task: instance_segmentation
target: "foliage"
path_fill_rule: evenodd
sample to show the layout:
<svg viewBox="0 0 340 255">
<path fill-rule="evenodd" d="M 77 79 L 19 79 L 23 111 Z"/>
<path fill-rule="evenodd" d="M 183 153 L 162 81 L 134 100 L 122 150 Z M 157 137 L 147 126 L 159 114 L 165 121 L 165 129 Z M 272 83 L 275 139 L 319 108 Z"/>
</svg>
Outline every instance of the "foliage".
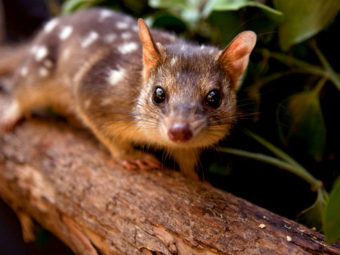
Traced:
<svg viewBox="0 0 340 255">
<path fill-rule="evenodd" d="M 282 49 L 286 50 L 293 45 L 311 37 L 316 34 L 331 22 L 337 14 L 340 8 L 340 1 L 328 0 L 318 1 L 320 0 L 274 0 L 274 6 L 285 14 L 284 22 L 279 26 L 279 38 Z"/>
<path fill-rule="evenodd" d="M 104 1 L 102 0 L 71 0 L 73 1 L 68 1 L 64 4 L 62 9 L 63 13 L 70 13 L 76 10 L 77 10 L 90 7 L 98 4 Z"/>
<path fill-rule="evenodd" d="M 325 148 L 326 140 L 326 129 L 322 114 L 319 98 L 319 94 L 321 89 L 326 82 L 326 78 L 323 78 L 313 90 L 300 92 L 290 96 L 278 110 L 278 126 L 280 134 L 280 137 L 283 143 L 289 146 L 294 146 L 294 144 L 301 142 L 306 145 L 305 149 L 307 153 L 318 158 L 322 157 Z"/>
<path fill-rule="evenodd" d="M 339 174 L 339 168 L 336 164 L 340 155 L 340 127 L 337 123 L 336 119 L 340 98 L 340 75 L 335 69 L 339 68 L 340 60 L 336 57 L 340 41 L 336 37 L 339 22 L 337 16 L 340 9 L 340 0 L 271 0 L 158 0 L 141 1 L 137 0 L 112 1 L 105 0 L 69 0 L 64 3 L 63 13 L 98 4 L 115 8 L 136 16 L 143 16 L 150 25 L 174 31 L 190 39 L 204 43 L 211 43 L 223 47 L 240 31 L 250 29 L 257 32 L 259 39 L 256 51 L 252 54 L 250 66 L 245 81 L 239 93 L 240 108 L 246 113 L 253 112 L 258 114 L 248 114 L 247 120 L 240 121 L 239 128 L 245 125 L 251 130 L 266 137 L 271 143 L 251 132 L 246 132 L 248 136 L 237 135 L 232 136 L 226 147 L 218 149 L 223 152 L 261 161 L 290 172 L 300 177 L 311 185 L 311 191 L 317 192 L 315 202 L 300 214 L 300 219 L 307 221 L 308 225 L 319 227 L 322 219 L 322 228 L 326 235 L 328 241 L 332 242 L 340 238 L 339 214 L 340 193 L 340 181 L 334 185 L 334 181 Z M 244 171 L 236 157 L 230 157 L 229 161 L 233 161 L 233 168 L 217 162 L 213 162 L 210 174 L 213 178 L 209 181 L 217 183 L 222 177 L 231 178 L 238 171 Z M 276 156 L 270 156 L 262 153 L 263 146 Z M 294 187 L 297 193 L 302 192 L 303 187 Z M 328 191 L 330 186 L 334 186 L 328 199 Z M 243 108 L 242 105 L 251 105 L 252 109 Z M 258 152 L 249 152 L 249 147 Z M 231 149 L 234 145 L 241 149 Z M 261 177 L 261 170 L 256 173 Z M 242 188 L 247 189 L 239 183 Z"/>
<path fill-rule="evenodd" d="M 331 243 L 335 241 L 340 238 L 340 231 L 339 233 L 340 225 L 340 199 L 339 201 L 340 193 L 340 179 L 338 179 L 334 186 L 329 198 L 327 205 L 325 207 L 323 217 L 323 226 L 326 237 L 328 242 Z"/>
<path fill-rule="evenodd" d="M 271 152 L 277 156 L 277 157 L 268 156 L 260 153 L 255 153 L 242 150 L 235 149 L 229 148 L 218 148 L 219 151 L 253 159 L 277 166 L 277 167 L 290 172 L 298 176 L 303 179 L 310 184 L 312 190 L 317 192 L 317 196 L 316 200 L 313 205 L 306 209 L 300 213 L 308 222 L 313 222 L 314 226 L 321 228 L 322 221 L 322 214 L 328 198 L 327 192 L 324 188 L 321 181 L 315 178 L 302 166 L 287 154 L 280 149 L 275 146 L 259 136 L 247 130 L 247 134 L 269 150 Z"/>
</svg>

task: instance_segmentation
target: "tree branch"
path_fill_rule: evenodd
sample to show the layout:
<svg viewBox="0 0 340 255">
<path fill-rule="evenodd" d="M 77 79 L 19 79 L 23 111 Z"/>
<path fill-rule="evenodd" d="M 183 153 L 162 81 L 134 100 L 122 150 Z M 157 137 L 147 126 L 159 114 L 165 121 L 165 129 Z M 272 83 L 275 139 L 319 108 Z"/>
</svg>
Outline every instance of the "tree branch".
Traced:
<svg viewBox="0 0 340 255">
<path fill-rule="evenodd" d="M 0 195 L 16 212 L 20 212 L 27 240 L 32 239 L 30 217 L 55 234 L 77 254 L 304 254 L 340 254 L 339 245 L 327 246 L 322 235 L 295 222 L 284 218 L 207 184 L 186 179 L 179 173 L 171 170 L 137 171 L 126 170 L 114 160 L 89 132 L 70 128 L 64 123 L 48 119 L 35 119 L 21 123 L 15 130 L 0 137 Z M 4 101 L 0 99 L 0 108 L 5 106 Z"/>
</svg>

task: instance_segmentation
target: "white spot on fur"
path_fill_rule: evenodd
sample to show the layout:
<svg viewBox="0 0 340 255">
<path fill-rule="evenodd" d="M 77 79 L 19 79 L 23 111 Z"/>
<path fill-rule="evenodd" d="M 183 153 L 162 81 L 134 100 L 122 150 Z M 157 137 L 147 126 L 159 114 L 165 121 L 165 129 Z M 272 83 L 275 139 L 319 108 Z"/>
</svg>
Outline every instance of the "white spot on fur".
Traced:
<svg viewBox="0 0 340 255">
<path fill-rule="evenodd" d="M 210 49 L 209 52 L 211 54 L 215 53 L 214 52 L 214 49 Z"/>
<path fill-rule="evenodd" d="M 92 31 L 90 32 L 89 32 L 87 36 L 85 38 L 81 43 L 81 47 L 84 48 L 88 47 L 89 46 L 97 40 L 99 36 L 97 32 L 93 31 Z"/>
<path fill-rule="evenodd" d="M 126 71 L 123 69 L 119 68 L 118 70 L 112 69 L 109 71 L 109 74 L 107 80 L 109 84 L 114 85 L 115 85 L 123 79 Z"/>
<path fill-rule="evenodd" d="M 130 43 L 125 43 L 119 46 L 118 47 L 119 52 L 123 54 L 127 54 L 135 51 L 139 48 L 138 47 L 137 43 L 133 42 L 128 42 Z"/>
<path fill-rule="evenodd" d="M 177 57 L 173 57 L 170 62 L 171 66 L 175 65 L 175 64 L 177 61 Z"/>
<path fill-rule="evenodd" d="M 205 47 L 205 45 L 201 45 L 200 48 L 202 51 Z"/>
<path fill-rule="evenodd" d="M 129 26 L 129 24 L 125 22 L 120 22 L 122 21 L 116 23 L 116 25 L 117 29 L 122 30 L 127 29 Z"/>
<path fill-rule="evenodd" d="M 49 33 L 58 25 L 59 21 L 56 17 L 55 19 L 50 20 L 44 27 L 44 31 L 47 33 Z"/>
<path fill-rule="evenodd" d="M 107 18 L 108 18 L 112 16 L 112 12 L 108 10 L 102 10 L 100 13 L 99 20 L 97 21 L 102 22 Z"/>
<path fill-rule="evenodd" d="M 121 34 L 122 39 L 125 39 L 126 40 L 131 38 L 132 36 L 133 35 L 129 32 L 125 32 Z"/>
<path fill-rule="evenodd" d="M 40 68 L 39 69 L 39 74 L 41 77 L 45 77 L 49 75 L 49 72 L 46 68 L 42 67 Z"/>
<path fill-rule="evenodd" d="M 182 45 L 180 49 L 181 51 L 185 51 L 186 50 L 186 46 L 184 45 Z"/>
<path fill-rule="evenodd" d="M 176 72 L 176 78 L 179 78 L 180 77 L 180 73 L 178 72 Z"/>
<path fill-rule="evenodd" d="M 41 47 L 37 47 L 37 49 L 35 51 L 35 59 L 36 61 L 40 61 L 45 58 L 48 54 L 48 50 L 46 46 L 39 46 Z"/>
<path fill-rule="evenodd" d="M 103 39 L 105 43 L 111 43 L 115 40 L 117 36 L 114 34 L 109 34 L 105 35 Z"/>
<path fill-rule="evenodd" d="M 24 77 L 28 74 L 28 68 L 29 67 L 25 66 L 21 68 L 20 71 L 20 75 Z"/>
<path fill-rule="evenodd" d="M 35 54 L 37 51 L 39 47 L 38 45 L 34 45 L 31 49 L 30 52 L 33 54 Z"/>
<path fill-rule="evenodd" d="M 73 27 L 71 26 L 67 26 L 65 27 L 61 30 L 61 31 L 59 35 L 59 37 L 61 40 L 65 40 L 71 35 L 73 31 Z"/>
<path fill-rule="evenodd" d="M 291 237 L 287 235 L 286 238 L 287 241 L 290 242 L 292 241 L 292 237 Z"/>
</svg>

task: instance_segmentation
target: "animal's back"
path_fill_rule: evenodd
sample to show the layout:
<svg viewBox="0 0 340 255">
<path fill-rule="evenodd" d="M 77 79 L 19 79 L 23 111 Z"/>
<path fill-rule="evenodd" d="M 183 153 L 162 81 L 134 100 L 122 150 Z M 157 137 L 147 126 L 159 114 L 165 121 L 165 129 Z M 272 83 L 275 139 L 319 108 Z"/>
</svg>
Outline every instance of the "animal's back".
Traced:
<svg viewBox="0 0 340 255">
<path fill-rule="evenodd" d="M 53 19 L 47 23 L 32 42 L 14 78 L 13 84 L 15 97 L 24 97 L 23 101 L 27 105 L 21 105 L 24 110 L 51 104 L 59 110 L 67 110 L 62 108 L 68 107 L 67 111 L 72 111 L 74 106 L 74 91 L 79 80 L 84 78 L 83 75 L 87 72 L 99 61 L 106 56 L 112 55 L 102 72 L 104 73 L 96 75 L 97 84 L 103 79 L 101 84 L 105 84 L 111 70 L 125 69 L 126 66 L 134 65 L 136 69 L 142 68 L 141 55 L 141 47 L 138 42 L 137 27 L 133 19 L 127 16 L 115 12 L 102 9 L 90 9 Z M 35 92 L 32 96 L 32 86 Z M 67 105 L 71 99 L 72 105 Z M 55 89 L 55 93 L 50 92 Z"/>
<path fill-rule="evenodd" d="M 13 84 L 15 97 L 24 97 L 24 100 L 19 100 L 27 104 L 21 106 L 24 111 L 50 104 L 58 111 L 63 113 L 74 111 L 75 90 L 81 89 L 77 85 L 90 86 L 78 95 L 89 99 L 88 93 L 96 93 L 96 104 L 104 104 L 115 99 L 106 97 L 118 94 L 118 99 L 125 99 L 131 101 L 135 97 L 141 82 L 142 60 L 142 46 L 139 40 L 137 21 L 130 17 L 117 12 L 99 8 L 83 10 L 70 15 L 63 16 L 53 19 L 47 23 L 31 43 L 15 76 Z M 159 31 L 155 33 L 156 40 L 165 43 L 173 42 L 176 38 L 169 34 Z M 125 88 L 123 94 L 115 85 L 122 82 L 125 86 L 119 85 L 120 88 Z M 36 94 L 29 96 L 32 92 L 32 87 L 35 87 Z M 98 86 L 104 86 L 108 89 L 98 89 Z M 87 100 L 87 106 L 91 100 Z M 105 94 L 101 94 L 104 90 Z"/>
</svg>

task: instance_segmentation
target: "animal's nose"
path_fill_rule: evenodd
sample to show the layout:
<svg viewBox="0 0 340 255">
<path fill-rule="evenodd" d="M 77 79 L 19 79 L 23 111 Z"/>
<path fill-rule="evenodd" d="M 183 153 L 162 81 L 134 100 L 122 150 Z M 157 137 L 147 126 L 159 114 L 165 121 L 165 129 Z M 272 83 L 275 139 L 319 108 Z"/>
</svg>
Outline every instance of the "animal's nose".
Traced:
<svg viewBox="0 0 340 255">
<path fill-rule="evenodd" d="M 169 139 L 175 142 L 185 142 L 189 140 L 190 140 L 193 135 L 189 124 L 179 123 L 173 123 L 168 130 L 168 135 Z"/>
</svg>

